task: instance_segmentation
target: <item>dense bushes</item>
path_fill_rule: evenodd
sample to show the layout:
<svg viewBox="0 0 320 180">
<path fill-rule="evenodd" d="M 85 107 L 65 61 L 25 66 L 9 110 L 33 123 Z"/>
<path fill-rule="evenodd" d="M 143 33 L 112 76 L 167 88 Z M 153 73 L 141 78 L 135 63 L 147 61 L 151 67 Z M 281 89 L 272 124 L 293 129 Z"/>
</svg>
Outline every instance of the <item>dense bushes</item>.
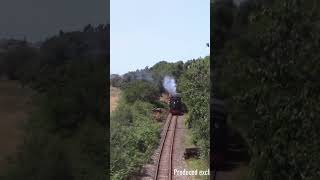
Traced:
<svg viewBox="0 0 320 180">
<path fill-rule="evenodd" d="M 36 112 L 29 121 L 25 138 L 24 139 L 24 143 L 16 157 L 11 162 L 7 168 L 7 171 L 2 175 L 1 179 L 7 180 L 32 179 L 46 179 L 50 180 L 61 179 L 98 179 L 100 180 L 105 178 L 105 155 L 104 157 L 105 149 L 104 145 L 105 137 L 105 128 L 93 120 L 84 122 L 80 124 L 78 129 L 74 132 L 72 136 L 66 137 L 63 134 L 51 133 L 50 118 L 50 114 L 49 110 L 41 110 L 41 112 Z"/>
<path fill-rule="evenodd" d="M 282 0 L 266 3 L 262 2 L 256 5 L 248 18 L 250 20 L 243 33 L 224 43 L 226 48 L 220 50 L 215 54 L 216 68 L 216 93 L 226 98 L 230 104 L 233 121 L 241 126 L 249 142 L 251 153 L 251 171 L 249 179 L 255 180 L 278 179 L 320 179 L 319 162 L 320 150 L 319 131 L 320 125 L 317 120 L 319 116 L 319 95 L 320 85 L 316 79 L 319 75 L 319 42 L 320 38 L 318 22 L 319 14 L 319 8 L 314 1 L 294 1 Z"/>
<path fill-rule="evenodd" d="M 138 100 L 150 102 L 155 102 L 159 96 L 160 94 L 159 89 L 155 85 L 151 83 L 146 81 L 137 80 L 129 83 L 123 88 L 123 97 L 126 101 L 128 103 L 132 103 Z"/>
<path fill-rule="evenodd" d="M 111 126 L 110 130 L 111 134 L 110 144 L 111 150 L 111 173 L 112 179 L 123 179 L 134 173 L 143 165 L 147 163 L 157 144 L 160 136 L 159 125 L 154 122 L 151 115 L 151 111 L 153 107 L 153 105 L 147 102 L 143 102 L 137 100 L 131 105 L 129 105 L 124 102 L 118 106 L 116 111 L 112 113 L 111 118 Z"/>
<path fill-rule="evenodd" d="M 210 142 L 209 135 L 210 124 L 209 113 L 209 106 L 210 84 L 210 56 L 197 60 L 188 65 L 178 82 L 178 86 L 179 90 L 182 94 L 183 101 L 185 102 L 188 108 L 189 114 L 187 121 L 193 133 L 194 140 L 202 149 L 204 157 L 208 157 L 209 147 Z"/>
<path fill-rule="evenodd" d="M 106 48 L 99 53 L 91 54 L 90 44 L 83 49 L 81 54 L 75 53 L 71 53 L 87 42 L 84 37 L 89 38 L 87 33 L 83 32 L 73 32 L 69 33 L 65 33 L 45 41 L 40 49 L 29 47 L 27 43 L 13 49 L 2 53 L 4 60 L 0 65 L 7 65 L 13 68 L 1 67 L 8 71 L 3 74 L 12 79 L 16 79 L 31 87 L 38 92 L 38 104 L 29 121 L 27 121 L 24 142 L 20 148 L 19 154 L 12 160 L 11 164 L 1 176 L 2 179 L 49 179 L 66 179 L 70 180 L 83 179 L 105 179 L 105 174 L 108 163 L 105 162 L 106 156 L 106 148 L 105 129 L 108 128 L 106 123 L 107 109 L 107 96 L 106 92 L 107 86 L 106 67 L 107 63 L 106 58 L 107 55 Z M 89 32 L 99 40 L 98 34 L 107 33 L 104 28 L 99 32 Z M 102 35 L 101 39 L 106 38 Z"/>
<path fill-rule="evenodd" d="M 24 41 L 20 42 L 16 42 L 19 43 L 16 48 L 9 49 L 6 51 L 1 53 L 0 56 L 0 66 L 1 74 L 6 76 L 9 78 L 7 79 L 15 80 L 19 80 L 24 84 L 26 83 L 30 83 L 36 72 L 36 68 L 38 68 L 39 60 L 39 53 L 37 49 L 31 47 L 30 48 L 26 41 L 25 43 Z"/>
</svg>

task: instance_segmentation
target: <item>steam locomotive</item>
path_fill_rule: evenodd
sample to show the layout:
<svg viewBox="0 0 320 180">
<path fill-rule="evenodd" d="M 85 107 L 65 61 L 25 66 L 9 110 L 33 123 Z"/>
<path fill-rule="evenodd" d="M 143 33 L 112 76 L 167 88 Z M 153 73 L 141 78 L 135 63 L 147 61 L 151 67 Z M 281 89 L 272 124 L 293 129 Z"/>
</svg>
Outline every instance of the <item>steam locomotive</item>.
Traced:
<svg viewBox="0 0 320 180">
<path fill-rule="evenodd" d="M 171 95 L 170 98 L 169 102 L 170 112 L 173 115 L 183 115 L 184 109 L 183 103 L 182 103 L 181 99 L 181 95 L 179 94 L 174 94 L 176 95 Z"/>
</svg>

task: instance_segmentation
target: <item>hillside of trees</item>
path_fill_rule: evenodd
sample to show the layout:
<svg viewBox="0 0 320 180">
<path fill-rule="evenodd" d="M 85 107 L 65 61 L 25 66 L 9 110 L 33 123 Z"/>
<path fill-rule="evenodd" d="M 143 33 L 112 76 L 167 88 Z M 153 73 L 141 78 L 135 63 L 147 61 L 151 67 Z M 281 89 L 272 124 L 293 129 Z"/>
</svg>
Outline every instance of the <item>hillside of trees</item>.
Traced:
<svg viewBox="0 0 320 180">
<path fill-rule="evenodd" d="M 319 92 L 320 84 L 317 78 L 320 74 L 319 55 L 320 30 L 319 21 L 319 2 L 311 0 L 294 0 L 260 1 L 249 0 L 239 6 L 235 6 L 231 1 L 219 1 L 211 4 L 211 30 L 213 34 L 211 50 L 213 58 L 211 69 L 213 82 L 212 95 L 224 99 L 228 105 L 230 113 L 229 123 L 241 130 L 249 145 L 251 158 L 250 167 L 250 174 L 247 179 L 256 180 L 282 179 L 301 180 L 311 180 L 320 178 L 319 158 L 320 154 L 319 127 Z"/>
<path fill-rule="evenodd" d="M 29 42 L 21 41 L 13 46 L 6 46 L 0 55 L 0 71 L 2 76 L 11 80 L 18 80 L 22 85 L 32 87 L 38 94 L 36 101 L 37 108 L 25 125 L 25 135 L 23 145 L 19 148 L 19 152 L 15 157 L 11 157 L 10 166 L 3 170 L 0 178 L 6 180 L 24 179 L 29 180 L 41 179 L 54 180 L 58 179 L 62 180 L 93 179 L 101 180 L 105 178 L 105 173 L 108 169 L 106 161 L 106 139 L 105 132 L 107 125 L 107 83 L 106 71 L 109 54 L 109 48 L 107 42 L 109 42 L 109 25 L 100 25 L 95 28 L 88 24 L 83 31 L 65 32 L 61 31 L 58 35 L 49 38 L 41 43 L 40 47 L 31 46 Z"/>
</svg>

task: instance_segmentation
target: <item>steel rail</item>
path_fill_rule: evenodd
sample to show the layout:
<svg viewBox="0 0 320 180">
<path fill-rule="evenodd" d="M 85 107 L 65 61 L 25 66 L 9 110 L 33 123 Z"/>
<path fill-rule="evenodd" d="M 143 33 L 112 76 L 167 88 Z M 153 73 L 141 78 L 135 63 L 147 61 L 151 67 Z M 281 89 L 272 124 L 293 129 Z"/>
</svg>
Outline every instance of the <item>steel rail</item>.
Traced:
<svg viewBox="0 0 320 180">
<path fill-rule="evenodd" d="M 154 178 L 155 180 L 159 179 L 159 173 L 161 164 L 161 160 L 164 156 L 164 154 L 163 152 L 165 144 L 167 141 L 171 143 L 169 145 L 170 147 L 169 152 L 168 156 L 169 154 L 168 175 L 168 179 L 171 180 L 172 178 L 172 165 L 173 157 L 174 141 L 176 129 L 176 127 L 178 116 L 174 116 L 170 114 L 169 115 L 167 119 L 168 122 L 166 122 L 165 133 L 164 137 L 161 142 L 160 147 L 160 151 L 156 166 L 156 170 Z M 171 137 L 167 135 L 170 130 L 170 127 L 173 127 L 172 132 L 173 130 Z M 172 124 L 173 123 L 175 124 Z"/>
</svg>

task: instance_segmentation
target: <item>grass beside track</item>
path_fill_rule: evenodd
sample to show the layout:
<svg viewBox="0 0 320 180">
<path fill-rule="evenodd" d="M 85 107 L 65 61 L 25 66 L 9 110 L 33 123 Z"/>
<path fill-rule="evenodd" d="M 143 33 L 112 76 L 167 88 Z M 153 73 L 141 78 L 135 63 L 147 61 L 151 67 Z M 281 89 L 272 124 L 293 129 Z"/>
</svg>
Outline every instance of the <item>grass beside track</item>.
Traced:
<svg viewBox="0 0 320 180">
<path fill-rule="evenodd" d="M 199 173 L 200 169 L 202 171 L 208 170 L 209 166 L 207 161 L 202 159 L 201 159 L 189 158 L 191 159 L 186 160 L 188 170 L 198 170 Z M 192 134 L 190 130 L 191 129 L 186 129 L 185 138 L 185 144 L 187 148 L 193 147 L 197 147 L 196 146 L 193 142 L 192 138 Z M 203 176 L 197 175 L 199 176 L 191 176 L 192 180 L 208 180 L 209 178 L 209 176 Z M 186 113 L 185 118 L 185 120 L 188 119 L 188 115 Z"/>
</svg>

